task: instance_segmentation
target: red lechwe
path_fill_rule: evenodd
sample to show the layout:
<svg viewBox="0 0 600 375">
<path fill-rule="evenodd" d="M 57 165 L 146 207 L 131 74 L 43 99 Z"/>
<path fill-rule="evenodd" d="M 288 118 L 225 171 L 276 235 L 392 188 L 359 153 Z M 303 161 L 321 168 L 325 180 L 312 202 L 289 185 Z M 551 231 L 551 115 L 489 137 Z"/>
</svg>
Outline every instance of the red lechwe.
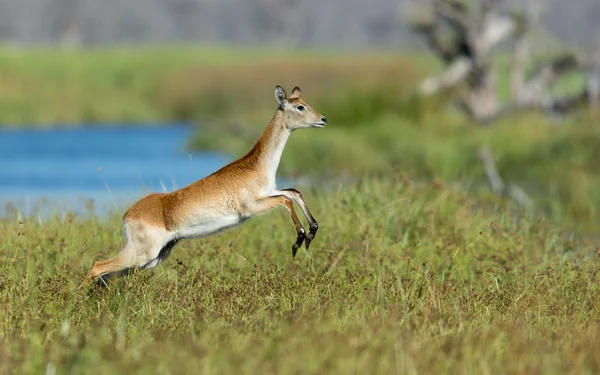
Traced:
<svg viewBox="0 0 600 375">
<path fill-rule="evenodd" d="M 277 86 L 274 91 L 279 107 L 259 139 L 248 153 L 212 174 L 172 193 L 155 193 L 145 196 L 127 210 L 122 219 L 126 244 L 116 256 L 108 260 L 95 262 L 83 280 L 81 288 L 100 277 L 104 282 L 109 276 L 126 274 L 129 270 L 153 268 L 169 256 L 175 244 L 181 239 L 196 238 L 213 234 L 238 225 L 253 217 L 278 207 L 284 207 L 289 211 L 297 232 L 297 238 L 292 247 L 293 257 L 304 241 L 307 250 L 317 231 L 318 224 L 310 212 L 300 192 L 294 189 L 276 190 L 276 174 L 285 144 L 292 132 L 297 129 L 323 127 L 327 122 L 326 118 L 312 109 L 301 97 L 300 87 L 295 87 L 288 98 L 283 87 Z M 307 235 L 293 207 L 294 201 L 299 205 L 310 226 Z"/>
</svg>

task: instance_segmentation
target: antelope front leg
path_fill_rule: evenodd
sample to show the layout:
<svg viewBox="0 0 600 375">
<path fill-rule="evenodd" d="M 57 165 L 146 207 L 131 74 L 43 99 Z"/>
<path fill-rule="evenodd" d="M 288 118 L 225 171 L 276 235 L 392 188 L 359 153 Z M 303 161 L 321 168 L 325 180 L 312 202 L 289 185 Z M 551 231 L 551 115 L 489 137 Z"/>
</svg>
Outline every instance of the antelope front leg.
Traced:
<svg viewBox="0 0 600 375">
<path fill-rule="evenodd" d="M 314 238 L 317 232 L 318 228 L 318 224 L 312 215 L 305 202 L 301 193 L 295 189 L 291 188 L 280 191 L 280 193 L 295 201 L 299 205 L 307 220 L 310 226 L 308 235 L 306 236 L 305 243 L 306 249 L 308 249 L 311 242 Z"/>
<path fill-rule="evenodd" d="M 307 237 L 304 229 L 301 224 L 299 219 L 294 209 L 292 200 L 285 195 L 276 195 L 260 199 L 256 202 L 255 213 L 262 213 L 274 208 L 284 206 L 290 214 L 297 232 L 297 238 L 292 247 L 292 254 L 294 258 L 297 251 L 301 246 Z"/>
</svg>

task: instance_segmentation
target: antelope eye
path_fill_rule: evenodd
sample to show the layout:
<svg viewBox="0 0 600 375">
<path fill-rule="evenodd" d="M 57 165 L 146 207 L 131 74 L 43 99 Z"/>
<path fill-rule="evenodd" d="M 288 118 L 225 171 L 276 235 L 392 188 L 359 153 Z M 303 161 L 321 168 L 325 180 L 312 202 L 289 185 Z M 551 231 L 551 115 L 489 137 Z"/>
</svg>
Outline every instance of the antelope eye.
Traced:
<svg viewBox="0 0 600 375">
<path fill-rule="evenodd" d="M 296 108 L 297 110 L 301 112 L 305 110 L 306 108 L 306 107 L 302 105 L 298 105 Z"/>
</svg>

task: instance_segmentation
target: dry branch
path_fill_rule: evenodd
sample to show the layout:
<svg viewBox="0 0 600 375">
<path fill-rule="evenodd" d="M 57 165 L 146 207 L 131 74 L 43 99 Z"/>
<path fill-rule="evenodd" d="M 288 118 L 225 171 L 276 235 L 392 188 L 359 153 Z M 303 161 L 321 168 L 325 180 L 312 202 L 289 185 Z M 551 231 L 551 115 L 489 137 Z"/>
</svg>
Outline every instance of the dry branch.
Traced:
<svg viewBox="0 0 600 375">
<path fill-rule="evenodd" d="M 528 31 L 535 27 L 539 18 L 539 11 L 533 2 L 529 2 L 529 6 L 524 14 L 502 12 L 500 7 L 502 0 L 486 0 L 476 11 L 456 0 L 435 0 L 429 21 L 414 23 L 414 30 L 424 36 L 429 46 L 446 64 L 446 69 L 440 75 L 426 78 L 419 87 L 422 95 L 433 95 L 465 84 L 472 94 L 462 98 L 460 105 L 478 123 L 487 123 L 509 113 L 513 113 L 515 109 L 570 109 L 573 103 L 579 103 L 582 98 L 597 104 L 600 90 L 600 74 L 597 69 L 589 70 L 588 63 L 571 54 L 564 54 L 549 61 L 538 63 L 530 77 L 526 71 L 527 64 L 531 59 L 530 36 Z M 514 44 L 511 76 L 512 100 L 507 104 L 500 104 L 497 95 L 494 74 L 489 63 L 491 52 L 498 44 L 512 38 Z M 552 99 L 550 89 L 553 83 L 559 78 L 575 70 L 588 75 L 588 94 L 576 94 L 572 97 Z M 453 35 L 452 41 L 443 42 L 443 35 Z"/>
<path fill-rule="evenodd" d="M 458 105 L 475 121 L 480 124 L 488 124 L 499 116 L 513 111 L 517 106 L 502 106 L 497 97 L 495 77 L 488 61 L 490 53 L 496 45 L 517 33 L 521 28 L 521 19 L 503 14 L 500 10 L 500 1 L 488 0 L 483 3 L 478 12 L 475 12 L 466 5 L 453 0 L 437 0 L 434 4 L 433 20 L 429 23 L 421 23 L 414 29 L 426 37 L 429 47 L 443 60 L 447 67 L 441 75 L 425 79 L 420 86 L 421 94 L 430 95 L 448 90 L 463 84 L 468 87 L 468 92 L 462 95 Z M 530 198 L 520 189 L 514 186 L 507 187 L 501 179 L 490 151 L 482 146 L 478 155 L 483 164 L 486 175 L 493 191 L 500 195 L 509 195 L 523 205 L 529 205 Z M 521 81 L 525 73 L 524 64 L 519 64 L 520 71 L 514 72 L 513 79 L 519 91 L 524 91 L 527 86 Z M 528 51 L 526 44 L 522 43 L 519 59 L 525 60 Z M 453 35 L 452 41 L 445 43 L 441 42 L 443 34 Z"/>
<path fill-rule="evenodd" d="M 454 90 L 462 94 L 457 97 L 458 106 L 475 122 L 481 125 L 487 125 L 501 117 L 525 110 L 541 110 L 553 112 L 567 112 L 584 105 L 600 106 L 600 51 L 590 62 L 567 52 L 550 60 L 537 62 L 530 75 L 527 71 L 527 65 L 532 60 L 530 30 L 536 26 L 539 18 L 539 9 L 535 0 L 530 0 L 524 13 L 508 13 L 501 10 L 502 0 L 482 0 L 479 6 L 457 0 L 434 0 L 424 21 L 414 23 L 413 29 L 424 36 L 430 49 L 439 56 L 447 68 L 439 75 L 427 78 L 420 84 L 420 93 L 426 96 L 445 92 L 462 86 L 467 90 Z M 491 51 L 502 42 L 513 40 L 513 51 L 510 77 L 512 99 L 507 103 L 501 103 L 497 94 L 495 77 L 490 61 Z M 514 185 L 505 185 L 498 172 L 490 150 L 483 146 L 478 153 L 488 180 L 494 192 L 500 195 L 508 195 L 524 206 L 532 202 L 522 189 Z M 587 76 L 587 85 L 582 91 L 565 97 L 552 97 L 551 88 L 556 80 L 571 72 L 578 72 Z"/>
<path fill-rule="evenodd" d="M 482 164 L 488 181 L 492 189 L 497 195 L 508 196 L 522 206 L 527 207 L 531 206 L 532 202 L 529 196 L 525 192 L 525 191 L 518 186 L 513 184 L 506 186 L 499 174 L 492 154 L 488 148 L 482 145 L 478 151 L 478 156 Z"/>
</svg>

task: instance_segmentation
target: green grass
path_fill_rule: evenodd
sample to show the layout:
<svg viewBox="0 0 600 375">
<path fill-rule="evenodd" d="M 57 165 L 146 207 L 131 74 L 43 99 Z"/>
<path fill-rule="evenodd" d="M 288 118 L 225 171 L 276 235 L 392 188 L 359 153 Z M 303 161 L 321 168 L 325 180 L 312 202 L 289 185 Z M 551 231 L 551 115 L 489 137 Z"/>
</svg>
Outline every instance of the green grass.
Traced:
<svg viewBox="0 0 600 375">
<path fill-rule="evenodd" d="M 318 132 L 297 132 L 288 145 L 281 170 L 281 176 L 307 176 L 315 178 L 387 173 L 399 168 L 419 179 L 471 180 L 477 186 L 485 183 L 482 169 L 475 150 L 483 143 L 489 144 L 498 160 L 500 172 L 507 182 L 518 181 L 535 198 L 540 209 L 550 212 L 556 217 L 567 218 L 580 229 L 595 230 L 600 220 L 600 184 L 598 150 L 597 115 L 576 114 L 557 127 L 547 116 L 532 114 L 509 117 L 489 128 L 480 129 L 448 104 L 448 98 L 416 99 L 412 92 L 423 76 L 440 68 L 432 56 L 406 51 L 368 51 L 357 52 L 286 50 L 211 46 L 123 47 L 75 50 L 0 48 L 0 124 L 11 126 L 50 126 L 56 123 L 80 124 L 90 122 L 108 125 L 123 122 L 198 121 L 200 130 L 188 145 L 196 149 L 221 151 L 239 155 L 246 151 L 264 127 L 274 110 L 273 85 L 280 84 L 289 89 L 300 84 L 308 102 L 330 119 L 330 126 Z M 502 97 L 507 96 L 507 58 L 498 58 L 499 90 Z M 563 89 L 568 92 L 577 86 L 577 77 L 567 77 Z"/>
<path fill-rule="evenodd" d="M 327 116 L 329 123 L 325 129 L 296 131 L 286 146 L 280 169 L 281 176 L 322 178 L 326 177 L 355 176 L 365 174 L 384 175 L 399 169 L 419 180 L 426 181 L 439 178 L 448 181 L 470 181 L 474 187 L 487 186 L 484 170 L 476 152 L 481 145 L 487 145 L 493 152 L 500 174 L 506 183 L 518 183 L 534 200 L 538 210 L 549 213 L 552 218 L 586 231 L 596 231 L 600 221 L 600 176 L 598 172 L 600 141 L 596 114 L 582 112 L 576 113 L 558 122 L 543 114 L 529 113 L 508 117 L 490 126 L 482 127 L 472 123 L 464 115 L 448 106 L 445 101 L 416 99 L 407 94 L 399 94 L 394 87 L 381 85 L 370 90 L 362 91 L 350 91 L 332 98 L 311 98 L 312 91 L 305 90 L 304 98 L 318 111 Z M 191 143 L 193 148 L 223 151 L 241 155 L 248 150 L 273 114 L 264 112 L 261 119 L 247 123 L 244 131 L 232 130 L 217 122 L 201 129 Z"/>
<path fill-rule="evenodd" d="M 284 211 L 276 211 L 214 237 L 182 242 L 167 261 L 152 270 L 117 281 L 110 289 L 81 293 L 75 289 L 95 259 L 111 257 L 122 245 L 120 218 L 103 221 L 96 217 L 39 219 L 0 219 L 0 372 L 5 373 L 110 373 L 422 373 L 591 374 L 600 372 L 599 251 L 596 237 L 582 233 L 598 234 L 600 191 L 597 115 L 579 112 L 557 126 L 545 116 L 531 113 L 508 118 L 488 128 L 478 128 L 439 98 L 423 101 L 410 96 L 413 86 L 434 66 L 429 58 L 381 53 L 366 56 L 310 51 L 286 52 L 203 47 L 55 51 L 0 48 L 0 123 L 41 126 L 59 122 L 198 120 L 204 125 L 189 145 L 196 148 L 226 151 L 239 155 L 246 151 L 274 112 L 273 85 L 301 86 L 306 100 L 330 119 L 327 128 L 295 132 L 285 149 L 280 176 L 324 178 L 352 177 L 354 182 L 302 191 L 321 228 L 309 251 L 290 257 L 296 232 Z M 482 144 L 490 145 L 504 179 L 520 183 L 537 199 L 535 208 L 527 212 L 517 209 L 510 200 L 495 198 L 485 185 L 475 150 Z"/>
<path fill-rule="evenodd" d="M 499 171 L 506 182 L 520 184 L 534 199 L 538 209 L 580 230 L 595 231 L 600 222 L 600 183 L 598 149 L 597 113 L 576 112 L 559 122 L 544 114 L 526 113 L 508 117 L 488 127 L 479 127 L 449 103 L 450 95 L 424 99 L 415 98 L 414 89 L 423 77 L 440 68 L 432 57 L 414 53 L 383 53 L 342 55 L 338 53 L 318 55 L 300 52 L 288 56 L 284 53 L 217 66 L 193 64 L 174 72 L 165 79 L 157 98 L 157 108 L 163 108 L 171 119 L 197 119 L 201 125 L 189 145 L 193 149 L 227 152 L 237 156 L 245 153 L 262 131 L 274 112 L 273 83 L 281 84 L 289 90 L 296 85 L 302 86 L 303 96 L 315 109 L 328 117 L 329 125 L 323 130 L 297 132 L 288 144 L 280 171 L 282 176 L 320 178 L 386 174 L 399 168 L 420 180 L 441 178 L 447 181 L 468 181 L 477 186 L 486 184 L 484 172 L 476 152 L 482 144 L 488 145 L 497 159 Z M 508 60 L 500 55 L 497 64 L 500 97 L 506 99 L 509 93 Z M 560 92 L 571 92 L 579 86 L 579 77 L 564 77 L 555 88 Z"/>
<path fill-rule="evenodd" d="M 175 51 L 131 50 L 127 48 L 102 51 L 73 52 L 41 49 L 16 49 L 3 47 L 0 51 L 0 100 L 1 123 L 5 125 L 50 125 L 56 122 L 72 123 L 106 121 L 153 121 L 161 117 L 148 101 L 155 88 L 156 81 L 169 70 L 199 58 L 192 51 Z"/>
<path fill-rule="evenodd" d="M 97 123 L 148 122 L 186 120 L 195 120 L 200 115 L 212 115 L 217 112 L 230 111 L 229 107 L 215 108 L 215 99 L 207 90 L 213 86 L 225 87 L 233 82 L 226 77 L 245 79 L 239 74 L 231 76 L 231 71 L 239 71 L 245 66 L 268 64 L 287 71 L 288 80 L 295 75 L 294 69 L 307 63 L 314 68 L 319 64 L 344 66 L 344 59 L 368 61 L 363 55 L 355 53 L 298 50 L 291 51 L 269 48 L 230 47 L 206 45 L 188 46 L 174 46 L 137 47 L 131 46 L 71 50 L 37 47 L 25 48 L 0 46 L 0 126 L 51 126 L 57 123 L 77 126 L 86 123 Z M 392 52 L 372 51 L 370 56 L 377 66 L 377 60 L 387 59 L 388 65 L 397 54 Z M 261 82 L 271 90 L 277 83 L 264 78 Z M 338 79 L 337 86 L 346 85 Z M 298 75 L 294 81 L 302 81 Z M 238 103 L 245 98 L 237 98 Z M 423 59 L 415 55 L 416 60 Z M 259 77 L 251 77 L 256 81 Z"/>
<path fill-rule="evenodd" d="M 402 374 L 406 373 L 593 374 L 600 370 L 599 252 L 594 239 L 579 238 L 533 214 L 521 212 L 508 202 L 501 203 L 485 194 L 470 198 L 460 189 L 439 185 L 414 185 L 399 175 L 382 179 L 364 178 L 355 185 L 302 191 L 321 227 L 308 252 L 301 250 L 295 258 L 290 257 L 295 235 L 291 221 L 283 210 L 256 218 L 240 227 L 212 237 L 181 242 L 168 260 L 153 270 L 137 273 L 112 285 L 109 289 L 81 293 L 75 289 L 94 259 L 112 256 L 122 244 L 119 218 L 105 222 L 97 218 L 37 220 L 0 221 L 0 371 L 4 373 L 41 373 L 54 368 L 57 374 L 80 373 L 257 373 L 266 374 L 319 373 Z"/>
</svg>

